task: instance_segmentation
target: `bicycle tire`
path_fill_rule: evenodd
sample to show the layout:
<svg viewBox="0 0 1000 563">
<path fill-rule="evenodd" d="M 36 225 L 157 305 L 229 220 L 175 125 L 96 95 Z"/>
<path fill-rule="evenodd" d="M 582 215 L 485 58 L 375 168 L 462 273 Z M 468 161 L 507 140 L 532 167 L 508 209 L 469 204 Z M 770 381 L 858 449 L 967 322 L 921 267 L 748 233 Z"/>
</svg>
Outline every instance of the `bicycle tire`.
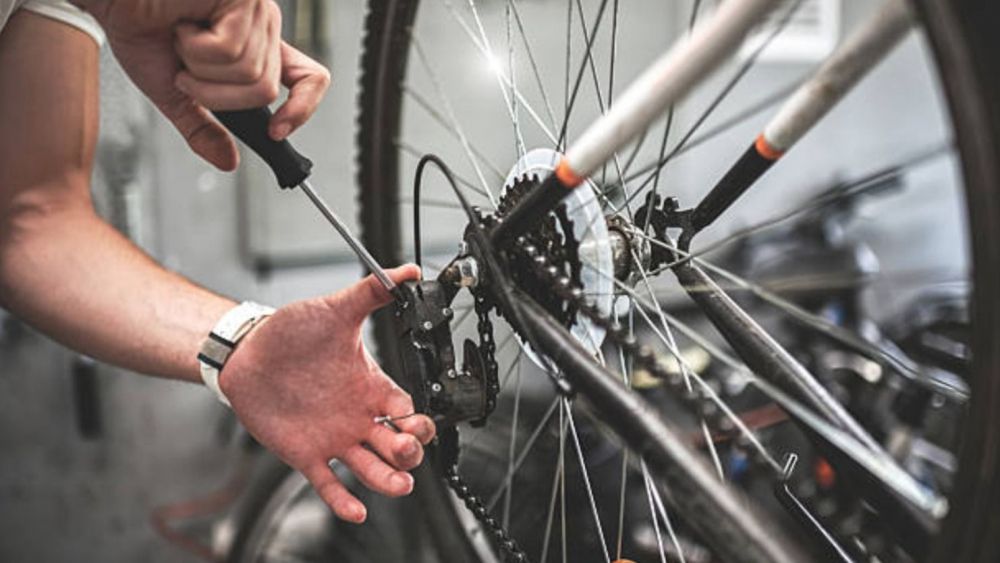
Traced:
<svg viewBox="0 0 1000 563">
<path fill-rule="evenodd" d="M 934 553 L 934 560 L 953 560 L 958 553 L 961 561 L 996 561 L 1000 556 L 1000 520 L 989 517 L 1000 499 L 1000 430 L 996 424 L 1000 411 L 1000 379 L 990 376 L 1000 372 L 1000 344 L 996 336 L 1000 323 L 1000 303 L 993 288 L 1000 286 L 1000 191 L 1000 167 L 998 163 L 1000 131 L 1000 80 L 990 67 L 991 57 L 1000 50 L 994 18 L 983 2 L 914 0 L 932 43 L 946 92 L 962 163 L 971 231 L 974 290 L 975 363 L 969 418 L 961 452 L 958 485 L 951 498 L 952 509 Z M 361 237 L 366 245 L 384 265 L 402 263 L 399 205 L 401 186 L 396 138 L 399 131 L 403 79 L 407 67 L 409 30 L 417 13 L 417 0 L 370 0 L 365 24 L 357 145 Z M 389 316 L 376 317 L 374 327 L 378 357 L 391 373 L 398 368 L 398 342 Z M 437 534 L 455 530 L 455 516 L 434 511 L 423 514 L 428 528 Z M 422 495 L 447 495 L 447 489 L 439 483 L 425 488 Z M 446 538 L 439 545 L 457 545 Z"/>
</svg>

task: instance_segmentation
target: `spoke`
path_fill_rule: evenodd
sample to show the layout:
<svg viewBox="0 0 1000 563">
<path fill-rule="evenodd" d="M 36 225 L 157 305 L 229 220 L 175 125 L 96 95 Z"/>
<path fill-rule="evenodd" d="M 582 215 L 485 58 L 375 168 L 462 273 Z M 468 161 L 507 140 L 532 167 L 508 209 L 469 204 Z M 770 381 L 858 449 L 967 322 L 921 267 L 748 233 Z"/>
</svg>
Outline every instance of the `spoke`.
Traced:
<svg viewBox="0 0 1000 563">
<path fill-rule="evenodd" d="M 486 191 L 464 178 L 453 173 L 453 176 L 457 182 L 461 184 L 474 193 L 483 197 L 489 200 L 489 195 Z M 398 149 L 418 159 L 429 153 L 430 155 L 430 151 L 422 151 L 412 146 L 400 141 L 397 141 L 396 145 Z"/>
<path fill-rule="evenodd" d="M 508 51 L 508 66 L 511 84 L 509 94 L 513 124 L 514 128 L 518 155 L 523 157 L 526 152 L 523 136 L 520 128 L 519 115 L 519 111 L 516 98 L 514 92 L 517 83 L 516 72 L 516 62 L 515 49 L 513 39 L 513 17 L 511 4 L 509 1 L 505 4 L 506 36 Z"/>
<path fill-rule="evenodd" d="M 582 81 L 592 50 L 594 41 L 605 11 L 607 6 L 608 0 L 602 0 L 597 15 L 590 32 L 589 36 L 586 40 L 586 50 L 575 78 L 573 87 L 566 106 L 562 124 L 560 130 L 557 146 L 562 147 L 565 145 L 569 119 L 573 109 Z M 567 66 L 569 63 L 569 55 L 570 51 L 569 42 L 571 38 L 570 28 L 568 26 L 567 31 Z M 573 0 L 570 0 L 570 13 L 572 13 L 572 4 Z M 583 19 L 583 15 L 581 11 L 581 20 Z"/>
<path fill-rule="evenodd" d="M 571 70 L 572 41 L 573 0 L 567 0 L 567 11 L 565 41 L 564 80 L 564 97 L 563 101 L 564 121 L 560 128 L 561 132 L 560 137 L 556 144 L 556 150 L 560 152 L 565 152 L 565 140 L 566 120 L 571 110 L 570 105 L 570 68 Z"/>
<path fill-rule="evenodd" d="M 756 102 L 697 137 L 692 137 L 683 146 L 678 145 L 668 154 L 659 160 L 645 165 L 635 172 L 626 176 L 625 181 L 629 183 L 652 172 L 658 167 L 662 167 L 675 158 L 680 156 L 701 145 L 714 139 L 754 116 L 788 98 L 794 91 L 798 89 L 804 80 L 800 78 Z M 648 184 L 648 180 L 641 185 L 638 191 Z"/>
<path fill-rule="evenodd" d="M 701 429 L 706 437 L 706 445 L 714 466 L 721 481 L 725 481 L 725 474 L 714 441 L 710 439 L 711 434 L 704 416 L 699 415 Z M 668 343 L 668 347 L 674 350 L 678 349 L 673 333 L 663 311 L 663 307 L 657 303 L 657 311 L 665 337 Z M 651 299 L 655 302 L 656 298 L 646 271 L 642 268 L 642 264 L 638 256 L 632 251 L 633 264 L 639 269 L 644 284 Z M 688 391 L 692 391 L 691 376 L 691 370 L 684 364 L 679 364 Z"/>
<path fill-rule="evenodd" d="M 644 473 L 644 486 L 645 490 L 651 517 L 651 521 L 656 539 L 661 563 L 667 563 L 666 553 L 654 503 L 651 486 Z"/>
<path fill-rule="evenodd" d="M 500 68 L 495 63 L 495 59 L 491 50 L 481 42 L 465 20 L 457 11 L 450 1 L 444 0 L 443 3 L 449 12 L 466 34 L 477 49 L 491 66 L 498 79 L 503 97 L 507 98 L 507 88 L 511 88 L 517 100 L 544 134 L 554 143 L 558 142 L 555 136 L 531 105 Z M 506 110 L 510 111 L 511 107 L 508 101 Z"/>
<path fill-rule="evenodd" d="M 452 209 L 464 211 L 464 209 L 459 205 L 452 202 L 430 198 L 421 198 L 420 206 L 422 206 L 446 209 Z M 412 198 L 401 198 L 399 203 L 413 205 L 415 203 Z"/>
<path fill-rule="evenodd" d="M 782 18 L 767 37 L 751 54 L 730 80 L 702 113 L 677 145 L 676 150 L 680 150 L 694 134 L 717 109 L 744 77 L 754 66 L 762 53 L 785 28 L 804 0 L 796 0 L 782 16 Z M 651 177 L 657 177 L 664 166 L 658 166 Z"/>
<path fill-rule="evenodd" d="M 664 160 L 668 142 L 673 123 L 675 110 L 675 105 L 672 104 L 668 111 L 667 118 L 658 154 L 658 161 Z M 696 24 L 701 3 L 701 0 L 694 0 L 692 7 L 687 30 L 689 35 Z M 662 167 L 655 169 L 652 187 L 653 192 L 657 194 L 661 173 Z M 647 232 L 652 215 L 651 213 L 647 215 L 645 223 L 642 228 L 642 232 Z"/>
<path fill-rule="evenodd" d="M 661 557 L 661 562 L 666 562 L 666 557 L 660 536 L 659 527 L 657 523 L 657 512 L 659 512 L 660 517 L 663 521 L 665 527 L 678 555 L 680 563 L 686 563 L 684 553 L 668 514 L 650 475 L 645 460 L 640 460 L 643 478 L 650 504 L 650 508 L 659 544 Z"/>
<path fill-rule="evenodd" d="M 632 193 L 622 205 L 625 206 L 640 195 L 653 184 L 661 169 L 674 159 L 690 150 L 707 142 L 726 132 L 735 126 L 756 115 L 761 111 L 784 100 L 796 90 L 805 79 L 800 79 L 750 107 L 699 137 L 693 137 L 749 70 L 759 54 L 783 28 L 798 5 L 797 3 L 786 14 L 786 19 L 781 21 L 772 33 L 757 49 L 689 129 L 685 133 L 670 152 L 655 162 L 643 167 L 638 171 L 625 178 L 624 182 L 628 184 L 646 174 L 645 179 Z M 609 192 L 617 188 L 613 186 L 607 190 Z"/>
<path fill-rule="evenodd" d="M 619 509 L 617 525 L 616 552 L 615 560 L 620 560 L 622 556 L 622 552 L 624 531 L 624 519 L 626 499 L 628 459 L 628 450 L 623 448 L 622 455 L 622 464 L 619 495 Z"/>
<path fill-rule="evenodd" d="M 484 28 L 474 0 L 467 0 L 468 5 L 472 13 L 477 28 L 484 53 L 484 55 L 494 71 L 499 71 L 499 64 Z M 504 80 L 500 78 L 501 72 L 494 72 L 510 119 L 514 128 L 515 138 L 516 143 L 519 154 L 524 154 L 524 144 L 519 125 L 514 105 L 505 87 Z M 511 79 L 509 86 L 512 91 L 514 88 L 513 75 Z M 508 32 L 509 30 L 509 20 L 508 22 Z"/>
<path fill-rule="evenodd" d="M 741 419 L 731 410 L 726 402 L 721 399 L 713 388 L 694 370 L 689 365 L 676 346 L 671 346 L 669 341 L 656 324 L 645 311 L 663 311 L 658 303 L 654 305 L 646 301 L 631 288 L 610 276 L 603 274 L 610 279 L 624 291 L 638 305 L 635 310 L 645 322 L 648 327 L 664 345 L 680 366 L 685 366 L 688 375 L 698 385 L 705 397 L 712 401 L 731 421 L 739 431 L 761 455 L 776 473 L 780 474 L 782 467 Z M 744 366 L 740 366 L 740 373 L 752 381 L 754 377 Z M 664 312 L 664 316 L 670 321 L 670 317 Z M 672 323 L 675 328 L 679 329 L 679 325 Z M 710 353 L 712 349 L 706 348 Z"/>
<path fill-rule="evenodd" d="M 616 543 L 616 560 L 621 560 L 624 531 L 624 520 L 626 501 L 627 478 L 628 472 L 628 450 L 623 448 L 622 455 L 622 459 L 620 485 L 617 538 Z M 621 372 L 623 376 L 623 382 L 627 387 L 631 387 L 632 372 L 631 367 L 631 363 L 626 360 L 625 354 L 623 349 L 619 347 L 619 357 Z M 630 336 L 634 337 L 634 317 L 630 310 L 629 319 L 629 332 Z"/>
<path fill-rule="evenodd" d="M 543 81 L 535 58 L 533 50 L 527 37 L 517 4 L 517 0 L 507 0 L 512 10 L 524 47 L 527 56 L 537 85 L 553 130 L 558 127 L 550 100 L 544 87 Z"/>
<path fill-rule="evenodd" d="M 800 87 L 801 79 L 786 86 L 721 123 L 700 136 L 693 138 L 683 145 L 678 144 L 663 160 L 646 165 L 636 172 L 626 177 L 624 182 L 627 184 L 680 156 L 712 140 L 725 133 L 766 109 L 782 101 Z M 644 182 L 628 196 L 623 205 L 627 205 L 633 201 L 650 186 L 653 175 L 649 174 Z M 616 187 L 612 186 L 602 191 L 598 191 L 597 195 L 608 202 L 607 196 L 613 193 Z M 660 273 L 663 269 L 651 271 L 651 276 Z M 595 217 L 594 222 L 599 218 Z"/>
<path fill-rule="evenodd" d="M 586 17 L 580 0 L 576 0 L 577 10 L 580 15 L 580 22 L 581 32 L 588 47 L 584 55 L 584 60 L 590 71 L 597 98 L 599 109 L 602 115 L 606 114 L 608 107 L 605 103 L 595 63 L 592 56 L 592 49 L 594 38 L 589 36 L 586 26 Z M 625 192 L 626 200 L 630 200 L 625 183 L 618 153 L 613 153 L 613 160 L 619 184 Z M 598 21 L 594 24 L 595 33 L 600 24 L 602 12 L 598 16 Z M 617 22 L 617 0 L 614 5 L 614 21 Z M 631 218 L 631 210 L 629 206 L 624 205 L 628 212 Z M 594 188 L 596 193 L 601 194 L 602 190 Z M 601 5 L 602 11 L 606 2 Z M 614 58 L 612 55 L 612 71 Z M 614 45 L 611 52 L 614 53 Z"/>
<path fill-rule="evenodd" d="M 967 391 L 951 387 L 942 387 L 941 383 L 924 375 L 917 364 L 907 357 L 899 350 L 890 351 L 821 316 L 804 309 L 796 304 L 760 286 L 726 270 L 702 260 L 695 260 L 699 265 L 727 279 L 742 289 L 749 291 L 762 300 L 770 304 L 805 326 L 877 361 L 881 360 L 901 374 L 914 381 L 932 386 L 935 390 L 956 399 L 964 400 L 968 398 Z"/>
<path fill-rule="evenodd" d="M 457 140 L 461 142 L 464 136 L 461 130 L 451 124 L 447 118 L 434 108 L 433 104 L 416 91 L 404 85 L 403 90 L 404 94 L 409 97 Z M 499 167 L 494 163 L 478 148 L 466 140 L 470 150 L 490 171 L 499 181 L 503 181 L 506 177 Z"/>
<path fill-rule="evenodd" d="M 784 410 L 805 425 L 831 445 L 867 471 L 870 477 L 877 479 L 885 488 L 911 504 L 937 519 L 944 517 L 948 509 L 948 500 L 921 484 L 887 453 L 880 451 L 874 451 L 851 434 L 833 425 L 770 383 L 759 378 L 753 378 L 753 384 Z"/>
<path fill-rule="evenodd" d="M 438 97 L 441 101 L 448 115 L 452 128 L 457 135 L 466 155 L 494 208 L 497 206 L 497 202 L 486 181 L 478 161 L 472 151 L 471 146 L 456 117 L 450 101 L 420 44 L 416 37 L 411 35 L 411 44 L 434 87 Z"/>
<path fill-rule="evenodd" d="M 553 416 L 559 404 L 560 397 L 556 397 L 552 402 L 542 419 L 532 432 L 512 466 L 508 466 L 508 474 L 501 485 L 491 496 L 487 505 L 489 509 L 492 509 L 509 487 L 509 481 L 512 477 L 520 468 L 540 436 Z"/>
<path fill-rule="evenodd" d="M 953 147 L 953 143 L 949 141 L 918 152 L 897 164 L 886 167 L 857 179 L 846 183 L 819 197 L 807 200 L 800 205 L 790 210 L 755 225 L 741 229 L 718 241 L 696 250 L 676 261 L 658 268 L 649 274 L 654 275 L 697 257 L 710 253 L 755 234 L 769 230 L 794 218 L 819 209 L 841 199 L 853 197 L 867 191 L 876 191 L 890 181 L 894 181 L 900 173 L 910 168 L 925 164 L 937 158 L 951 154 Z"/>
<path fill-rule="evenodd" d="M 573 416 L 572 411 L 567 399 L 562 400 L 567 404 L 565 408 L 570 432 L 580 466 L 582 475 L 590 506 L 601 545 L 606 561 L 611 562 L 606 539 L 604 533 L 590 480 L 582 448 L 577 431 Z"/>
<path fill-rule="evenodd" d="M 559 495 L 559 485 L 562 479 L 563 473 L 563 447 L 565 435 L 565 425 L 560 421 L 560 445 L 556 468 L 553 478 L 552 490 L 546 522 L 542 551 L 538 561 L 544 563 L 548 560 L 547 558 L 555 512 L 556 501 Z M 556 399 L 560 407 L 560 420 L 562 420 L 561 399 Z"/>
<path fill-rule="evenodd" d="M 514 461 L 519 417 L 521 392 L 522 388 L 521 372 L 520 367 L 517 370 L 515 394 L 508 452 L 508 469 L 505 481 L 506 492 L 504 500 L 503 515 L 502 520 L 504 529 L 509 528 L 511 499 L 513 490 L 513 477 L 515 472 Z"/>
</svg>

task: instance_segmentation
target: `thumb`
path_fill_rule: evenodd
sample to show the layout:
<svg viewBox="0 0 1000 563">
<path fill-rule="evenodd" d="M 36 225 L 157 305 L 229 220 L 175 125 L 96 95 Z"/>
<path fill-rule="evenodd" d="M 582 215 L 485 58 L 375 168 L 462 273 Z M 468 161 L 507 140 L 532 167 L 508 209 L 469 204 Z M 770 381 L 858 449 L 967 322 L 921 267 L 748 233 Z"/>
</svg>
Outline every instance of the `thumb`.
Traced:
<svg viewBox="0 0 1000 563">
<path fill-rule="evenodd" d="M 360 322 L 375 311 L 391 302 L 393 298 L 374 275 L 369 275 L 365 278 L 334 296 L 342 308 L 343 313 Z M 420 269 L 416 265 L 408 264 L 395 268 L 386 270 L 386 274 L 397 284 L 411 280 L 420 279 Z"/>
<path fill-rule="evenodd" d="M 239 155 L 234 141 L 225 128 L 213 118 L 208 110 L 189 97 L 179 92 L 167 103 L 160 105 L 161 112 L 166 116 L 185 139 L 192 151 L 219 169 L 225 171 L 233 171 L 239 165 Z"/>
</svg>

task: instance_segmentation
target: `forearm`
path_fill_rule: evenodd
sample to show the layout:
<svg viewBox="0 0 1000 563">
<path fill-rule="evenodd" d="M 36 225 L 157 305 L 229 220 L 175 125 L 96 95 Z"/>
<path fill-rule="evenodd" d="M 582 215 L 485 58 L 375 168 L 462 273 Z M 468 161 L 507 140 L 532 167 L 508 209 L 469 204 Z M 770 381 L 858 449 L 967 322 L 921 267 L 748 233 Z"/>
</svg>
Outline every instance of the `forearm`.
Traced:
<svg viewBox="0 0 1000 563">
<path fill-rule="evenodd" d="M 0 241 L 0 304 L 27 322 L 69 347 L 104 361 L 143 373 L 193 381 L 200 381 L 196 356 L 202 341 L 224 312 L 235 303 L 214 294 L 159 266 L 115 230 L 96 216 L 87 202 L 50 206 L 29 204 L 4 221 L 4 231 Z"/>
</svg>

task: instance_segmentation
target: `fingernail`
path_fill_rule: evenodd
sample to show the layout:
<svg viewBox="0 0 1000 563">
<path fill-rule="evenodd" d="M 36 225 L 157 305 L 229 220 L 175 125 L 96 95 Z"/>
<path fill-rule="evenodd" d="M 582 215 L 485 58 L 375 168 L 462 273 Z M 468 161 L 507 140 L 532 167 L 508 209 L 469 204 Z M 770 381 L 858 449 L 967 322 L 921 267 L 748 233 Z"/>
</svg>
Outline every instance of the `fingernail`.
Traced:
<svg viewBox="0 0 1000 563">
<path fill-rule="evenodd" d="M 404 489 L 408 490 L 412 488 L 413 484 L 413 479 L 411 475 L 407 473 L 395 473 L 391 478 L 391 482 L 394 488 L 400 489 Z"/>
<path fill-rule="evenodd" d="M 354 515 L 354 519 L 358 522 L 362 522 L 366 519 L 367 513 L 366 508 L 362 505 L 359 504 L 354 507 L 353 511 Z"/>
<path fill-rule="evenodd" d="M 412 440 L 407 440 L 407 442 L 403 449 L 404 456 L 409 457 L 415 456 L 419 451 L 420 447 L 416 439 L 410 439 Z"/>
<path fill-rule="evenodd" d="M 273 138 L 280 141 L 286 138 L 290 134 L 291 130 L 291 126 L 285 122 L 274 127 L 273 132 Z"/>
</svg>

